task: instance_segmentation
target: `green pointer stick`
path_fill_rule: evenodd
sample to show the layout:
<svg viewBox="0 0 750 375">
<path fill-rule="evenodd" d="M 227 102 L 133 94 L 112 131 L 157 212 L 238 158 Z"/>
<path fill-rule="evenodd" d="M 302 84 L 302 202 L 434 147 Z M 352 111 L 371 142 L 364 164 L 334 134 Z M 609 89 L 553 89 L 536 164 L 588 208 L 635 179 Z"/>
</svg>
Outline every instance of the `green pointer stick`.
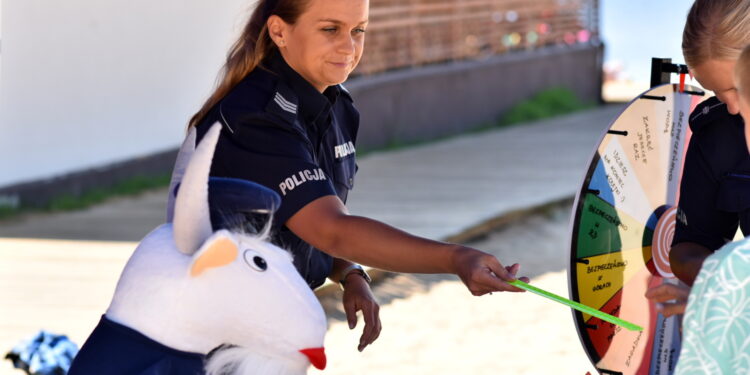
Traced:
<svg viewBox="0 0 750 375">
<path fill-rule="evenodd" d="M 619 318 L 574 301 L 565 298 L 549 292 L 530 285 L 518 279 L 508 283 L 514 286 L 547 298 L 558 302 L 582 312 L 596 317 L 600 319 L 623 327 L 633 331 L 641 331 L 644 329 L 637 325 Z"/>
</svg>

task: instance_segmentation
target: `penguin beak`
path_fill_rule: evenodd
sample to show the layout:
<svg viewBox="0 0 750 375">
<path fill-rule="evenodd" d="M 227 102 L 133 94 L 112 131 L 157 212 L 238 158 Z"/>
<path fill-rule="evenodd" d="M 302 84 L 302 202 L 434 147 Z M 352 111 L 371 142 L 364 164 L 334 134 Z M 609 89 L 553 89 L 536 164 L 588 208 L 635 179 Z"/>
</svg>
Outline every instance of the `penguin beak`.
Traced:
<svg viewBox="0 0 750 375">
<path fill-rule="evenodd" d="M 324 369 L 326 365 L 326 357 L 323 346 L 319 348 L 313 348 L 303 349 L 299 351 L 307 357 L 314 367 L 320 370 Z"/>
</svg>

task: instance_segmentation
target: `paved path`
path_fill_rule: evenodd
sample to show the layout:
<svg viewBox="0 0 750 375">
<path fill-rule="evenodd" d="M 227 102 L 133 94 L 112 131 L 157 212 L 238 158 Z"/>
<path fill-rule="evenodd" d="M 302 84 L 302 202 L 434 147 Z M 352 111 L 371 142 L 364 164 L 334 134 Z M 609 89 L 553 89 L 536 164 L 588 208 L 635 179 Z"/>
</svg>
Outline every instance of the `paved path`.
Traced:
<svg viewBox="0 0 750 375">
<path fill-rule="evenodd" d="M 372 154 L 359 160 L 360 169 L 348 205 L 352 213 L 377 219 L 415 234 L 437 239 L 444 239 L 459 234 L 484 222 L 512 211 L 540 205 L 572 196 L 581 181 L 594 146 L 607 126 L 623 107 L 607 106 L 567 116 L 525 125 L 457 137 L 444 141 L 396 151 Z M 131 198 L 117 199 L 83 211 L 30 216 L 8 223 L 0 223 L 0 237 L 122 241 L 137 241 L 164 220 L 166 190 L 162 189 Z"/>
<path fill-rule="evenodd" d="M 516 210 L 537 206 L 573 196 L 581 183 L 590 157 L 603 132 L 623 107 L 619 106 L 608 106 L 589 111 L 527 125 L 465 136 L 434 144 L 370 156 L 360 163 L 360 171 L 348 205 L 351 212 L 380 220 L 418 235 L 430 238 L 443 239 L 460 234 L 486 221 Z"/>
<path fill-rule="evenodd" d="M 473 231 L 486 230 L 485 224 L 499 217 L 571 197 L 580 184 L 589 158 L 604 129 L 622 108 L 609 106 L 540 122 L 458 137 L 441 142 L 397 151 L 370 155 L 359 160 L 360 169 L 349 206 L 352 213 L 375 218 L 415 234 L 437 239 L 458 239 Z M 86 337 L 108 304 L 120 270 L 138 240 L 163 221 L 166 191 L 162 189 L 135 197 L 119 199 L 79 212 L 28 216 L 0 225 L 0 355 L 22 338 L 42 328 L 68 334 L 79 344 Z M 6 361 L 2 361 L 0 372 L 13 374 Z"/>
</svg>

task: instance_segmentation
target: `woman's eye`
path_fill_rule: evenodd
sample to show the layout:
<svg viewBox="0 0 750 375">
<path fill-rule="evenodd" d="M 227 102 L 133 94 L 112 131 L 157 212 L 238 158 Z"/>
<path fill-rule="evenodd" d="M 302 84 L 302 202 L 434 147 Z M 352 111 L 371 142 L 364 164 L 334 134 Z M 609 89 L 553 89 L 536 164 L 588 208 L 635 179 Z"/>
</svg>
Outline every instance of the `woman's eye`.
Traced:
<svg viewBox="0 0 750 375">
<path fill-rule="evenodd" d="M 324 28 L 321 30 L 328 33 L 332 33 L 336 32 L 336 28 L 334 27 L 326 27 L 328 28 Z"/>
<path fill-rule="evenodd" d="M 256 252 L 252 250 L 246 250 L 244 253 L 244 259 L 247 264 L 252 268 L 257 271 L 262 272 L 267 270 L 268 265 L 264 258 Z"/>
<path fill-rule="evenodd" d="M 359 34 L 363 34 L 367 31 L 365 29 L 361 28 L 356 28 L 358 29 L 354 29 L 354 33 Z"/>
</svg>

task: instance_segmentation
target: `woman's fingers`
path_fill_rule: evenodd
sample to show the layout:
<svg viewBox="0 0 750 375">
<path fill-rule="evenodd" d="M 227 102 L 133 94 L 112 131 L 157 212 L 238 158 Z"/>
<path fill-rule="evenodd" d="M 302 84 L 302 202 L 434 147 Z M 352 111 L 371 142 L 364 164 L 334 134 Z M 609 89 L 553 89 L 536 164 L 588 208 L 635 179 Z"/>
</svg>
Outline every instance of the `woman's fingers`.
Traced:
<svg viewBox="0 0 750 375">
<path fill-rule="evenodd" d="M 516 263 L 514 265 L 508 266 L 505 267 L 508 272 L 513 276 L 515 277 L 515 275 L 519 272 L 521 267 L 520 264 Z"/>
<path fill-rule="evenodd" d="M 663 284 L 656 287 L 648 289 L 645 295 L 646 298 L 655 302 L 666 302 L 672 300 L 676 300 L 680 301 L 687 300 L 690 290 L 687 286 L 671 284 Z"/>
<path fill-rule="evenodd" d="M 373 342 L 379 336 L 381 328 L 379 313 L 379 308 L 377 304 L 365 303 L 362 309 L 365 325 L 362 336 L 360 338 L 358 349 L 361 352 L 365 347 Z"/>
<path fill-rule="evenodd" d="M 501 291 L 522 292 L 524 291 L 508 284 L 508 281 L 515 280 L 505 269 L 501 267 L 505 272 L 500 271 L 496 272 L 487 267 L 474 272 L 469 280 L 468 289 L 476 296 L 480 296 L 492 292 Z"/>
<path fill-rule="evenodd" d="M 688 297 L 690 292 L 690 288 L 683 285 L 667 284 L 663 284 L 646 290 L 645 297 L 654 302 L 655 302 L 656 310 L 661 313 L 666 317 L 678 314 L 684 314 Z"/>
<path fill-rule="evenodd" d="M 349 329 L 354 329 L 357 323 L 357 319 L 358 319 L 356 314 L 357 308 L 355 301 L 351 301 L 345 300 L 343 304 L 348 323 Z"/>
<path fill-rule="evenodd" d="M 503 291 L 522 292 L 524 291 L 507 283 L 516 280 L 516 274 L 520 269 L 520 265 L 516 264 L 506 267 L 501 264 L 498 259 L 491 255 L 475 249 L 463 247 L 459 251 L 455 259 L 456 272 L 472 294 L 478 296 L 497 291 Z"/>
<path fill-rule="evenodd" d="M 365 280 L 357 277 L 353 277 L 347 283 L 344 292 L 343 299 L 344 309 L 346 313 L 350 329 L 353 329 L 357 323 L 357 312 L 361 311 L 364 322 L 364 327 L 357 346 L 361 352 L 364 348 L 372 343 L 379 337 L 382 326 L 379 314 L 379 305 Z"/>
<path fill-rule="evenodd" d="M 673 315 L 681 314 L 685 313 L 686 306 L 686 302 L 679 302 L 675 303 L 656 303 L 656 310 L 662 313 L 665 317 L 669 317 Z"/>
<path fill-rule="evenodd" d="M 487 267 L 492 271 L 488 273 L 489 278 L 486 285 L 490 288 L 486 292 L 500 291 L 523 292 L 525 291 L 507 283 L 517 279 L 516 274 L 520 269 L 520 265 L 516 263 L 510 266 L 505 267 L 493 256 L 487 255 L 486 261 L 487 263 Z"/>
</svg>

